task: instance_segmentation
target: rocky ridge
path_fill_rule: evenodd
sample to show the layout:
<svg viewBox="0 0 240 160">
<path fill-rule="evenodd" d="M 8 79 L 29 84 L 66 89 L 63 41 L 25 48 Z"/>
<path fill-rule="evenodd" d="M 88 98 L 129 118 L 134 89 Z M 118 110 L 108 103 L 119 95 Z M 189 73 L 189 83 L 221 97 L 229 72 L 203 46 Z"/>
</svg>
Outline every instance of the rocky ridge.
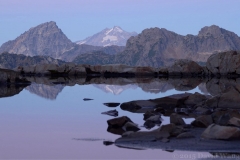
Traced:
<svg viewBox="0 0 240 160">
<path fill-rule="evenodd" d="M 76 45 L 70 41 L 62 31 L 63 30 L 59 29 L 55 22 L 51 21 L 51 22 L 44 23 L 30 29 L 22 34 L 14 40 L 9 41 L 3 44 L 0 48 L 0 53 L 7 52 L 17 54 L 22 54 L 28 56 L 41 56 L 39 55 L 49 56 L 53 58 L 57 58 L 63 53 L 71 49 Z"/>
<path fill-rule="evenodd" d="M 52 64 L 61 65 L 65 63 L 67 63 L 61 60 L 54 59 L 48 56 L 32 56 L 34 57 L 26 56 L 21 54 L 17 55 L 18 54 L 11 54 L 6 52 L 1 54 L 0 55 L 0 68 L 10 69 L 14 69 L 18 67 L 19 66 L 24 66 L 26 67 L 35 65 L 40 64 Z"/>
<path fill-rule="evenodd" d="M 231 50 L 240 50 L 240 38 L 234 33 L 226 30 L 214 25 L 207 27 L 205 27 L 200 30 L 198 35 L 189 35 L 183 36 L 173 32 L 167 30 L 163 28 L 154 28 L 146 29 L 136 36 L 128 39 L 125 50 L 115 55 L 115 59 L 109 58 L 111 61 L 110 63 L 124 64 L 132 66 L 144 66 L 159 67 L 172 65 L 176 59 L 187 59 L 192 60 L 200 64 L 204 64 L 207 60 L 213 53 Z M 86 58 L 89 55 L 85 55 L 85 57 L 89 63 L 94 56 L 92 55 Z M 82 57 L 76 57 L 75 62 Z M 105 64 L 103 63 L 99 62 L 99 64 Z"/>
</svg>

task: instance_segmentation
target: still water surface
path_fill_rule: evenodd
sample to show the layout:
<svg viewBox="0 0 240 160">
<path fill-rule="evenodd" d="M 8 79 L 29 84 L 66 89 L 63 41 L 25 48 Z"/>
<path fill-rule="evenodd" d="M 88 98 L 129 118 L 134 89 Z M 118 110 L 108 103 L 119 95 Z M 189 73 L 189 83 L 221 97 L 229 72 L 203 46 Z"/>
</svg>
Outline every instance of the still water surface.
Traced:
<svg viewBox="0 0 240 160">
<path fill-rule="evenodd" d="M 10 97 L 0 99 L 0 159 L 181 159 L 194 159 L 208 157 L 210 153 L 203 153 L 179 151 L 170 152 L 157 149 L 136 150 L 132 149 L 120 148 L 114 145 L 106 146 L 102 144 L 104 140 L 114 141 L 121 136 L 107 132 L 107 120 L 114 118 L 100 113 L 110 110 L 115 109 L 119 112 L 119 116 L 128 116 L 134 122 L 142 126 L 144 122 L 143 119 L 143 114 L 127 112 L 122 110 L 119 106 L 115 108 L 106 107 L 103 103 L 110 102 L 117 102 L 121 103 L 134 100 L 161 98 L 162 97 L 183 92 L 172 89 L 163 92 L 153 93 L 144 91 L 136 85 L 132 84 L 117 86 L 119 85 L 106 85 L 100 84 L 65 86 L 58 85 L 52 86 L 32 84 L 17 95 Z M 169 117 L 163 117 L 164 120 L 162 124 L 169 124 Z M 186 92 L 192 93 L 197 92 L 201 92 L 198 87 L 192 90 Z M 185 119 L 185 123 L 189 123 L 194 119 Z M 83 101 L 84 98 L 91 98 L 91 101 Z M 146 130 L 145 128 L 141 127 L 141 130 Z"/>
</svg>

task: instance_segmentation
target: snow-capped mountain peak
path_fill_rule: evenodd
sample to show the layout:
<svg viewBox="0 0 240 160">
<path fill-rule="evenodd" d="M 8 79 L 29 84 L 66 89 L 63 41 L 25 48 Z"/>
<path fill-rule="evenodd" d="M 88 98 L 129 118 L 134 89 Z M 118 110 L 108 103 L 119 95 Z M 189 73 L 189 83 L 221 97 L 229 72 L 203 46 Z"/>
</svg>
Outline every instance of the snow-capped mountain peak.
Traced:
<svg viewBox="0 0 240 160">
<path fill-rule="evenodd" d="M 135 32 L 128 32 L 124 31 L 121 27 L 117 26 L 113 26 L 115 27 L 109 28 L 111 29 L 107 28 L 96 34 L 83 40 L 76 42 L 76 43 L 80 45 L 81 44 L 86 44 L 98 46 L 108 46 L 112 45 L 125 46 L 128 38 L 129 38 L 132 36 L 134 36 L 138 34 Z"/>
</svg>

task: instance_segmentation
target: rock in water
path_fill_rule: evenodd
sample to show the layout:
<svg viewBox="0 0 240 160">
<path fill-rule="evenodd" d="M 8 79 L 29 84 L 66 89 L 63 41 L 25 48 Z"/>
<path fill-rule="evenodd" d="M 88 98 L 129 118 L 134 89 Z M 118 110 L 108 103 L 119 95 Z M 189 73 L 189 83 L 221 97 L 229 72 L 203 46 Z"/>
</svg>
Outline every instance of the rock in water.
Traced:
<svg viewBox="0 0 240 160">
<path fill-rule="evenodd" d="M 116 107 L 121 104 L 119 103 L 114 103 L 110 102 L 112 103 L 102 103 L 106 106 L 111 107 Z"/>
<path fill-rule="evenodd" d="M 100 114 L 104 114 L 116 117 L 118 116 L 118 111 L 116 110 L 109 110 L 111 111 L 103 112 Z"/>
<path fill-rule="evenodd" d="M 227 140 L 236 139 L 240 139 L 240 129 L 236 127 L 225 126 L 215 125 L 217 124 L 213 124 L 209 126 L 208 127 L 204 132 L 203 132 L 201 136 L 202 138 L 211 139 Z"/>
<path fill-rule="evenodd" d="M 85 101 L 89 101 L 94 99 L 87 98 L 82 99 Z"/>
<path fill-rule="evenodd" d="M 174 113 L 170 115 L 170 123 L 172 123 L 176 125 L 185 125 L 185 122 L 184 121 L 178 114 Z"/>
<path fill-rule="evenodd" d="M 192 125 L 196 127 L 200 127 L 205 128 L 212 124 L 213 123 L 212 116 L 210 115 L 203 115 L 201 116 L 196 118 L 191 124 Z"/>
<path fill-rule="evenodd" d="M 111 127 L 122 127 L 128 122 L 132 122 L 131 119 L 125 116 L 122 116 L 122 117 L 111 119 L 107 121 L 107 122 L 110 128 Z"/>
<path fill-rule="evenodd" d="M 233 117 L 229 120 L 228 125 L 232 125 L 238 127 L 240 127 L 240 119 L 235 117 Z"/>
<path fill-rule="evenodd" d="M 122 128 L 126 131 L 134 131 L 135 132 L 141 130 L 139 129 L 137 124 L 131 122 L 127 122 Z"/>
</svg>

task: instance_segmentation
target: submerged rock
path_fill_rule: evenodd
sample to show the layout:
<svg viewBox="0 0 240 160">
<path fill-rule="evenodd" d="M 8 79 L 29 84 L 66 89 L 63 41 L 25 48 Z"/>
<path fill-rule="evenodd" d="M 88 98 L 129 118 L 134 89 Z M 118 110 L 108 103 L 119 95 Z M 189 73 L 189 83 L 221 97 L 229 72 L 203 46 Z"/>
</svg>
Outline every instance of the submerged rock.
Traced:
<svg viewBox="0 0 240 160">
<path fill-rule="evenodd" d="M 85 101 L 89 101 L 94 99 L 87 98 L 82 99 Z"/>
</svg>

